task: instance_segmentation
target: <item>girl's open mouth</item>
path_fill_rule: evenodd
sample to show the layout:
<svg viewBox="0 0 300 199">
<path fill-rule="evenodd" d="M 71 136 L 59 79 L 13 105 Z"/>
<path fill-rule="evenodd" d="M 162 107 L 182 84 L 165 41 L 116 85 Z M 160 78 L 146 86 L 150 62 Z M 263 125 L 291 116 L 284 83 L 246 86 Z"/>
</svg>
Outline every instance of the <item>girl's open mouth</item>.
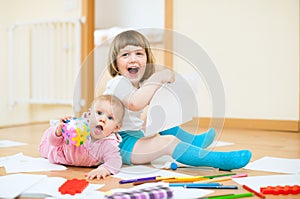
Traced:
<svg viewBox="0 0 300 199">
<path fill-rule="evenodd" d="M 131 74 L 135 74 L 138 73 L 139 69 L 140 68 L 128 68 L 128 72 Z"/>
</svg>

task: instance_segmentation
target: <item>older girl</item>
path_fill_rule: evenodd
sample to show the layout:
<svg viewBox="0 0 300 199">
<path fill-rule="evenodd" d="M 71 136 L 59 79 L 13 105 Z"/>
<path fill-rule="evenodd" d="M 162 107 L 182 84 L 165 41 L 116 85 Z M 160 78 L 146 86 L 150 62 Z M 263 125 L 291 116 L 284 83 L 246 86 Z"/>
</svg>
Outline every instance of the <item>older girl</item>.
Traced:
<svg viewBox="0 0 300 199">
<path fill-rule="evenodd" d="M 120 145 L 122 160 L 124 164 L 143 164 L 148 163 L 157 158 L 164 155 L 170 155 L 177 161 L 186 164 L 196 166 L 209 166 L 226 170 L 237 169 L 243 167 L 248 163 L 251 157 L 251 152 L 247 150 L 224 152 L 209 151 L 204 149 L 212 142 L 215 136 L 215 131 L 211 128 L 208 132 L 198 135 L 193 135 L 185 131 L 179 127 L 169 129 L 151 137 L 144 137 L 143 128 L 144 121 L 140 118 L 143 111 L 149 104 L 155 92 L 165 83 L 171 83 L 175 81 L 173 72 L 168 69 L 156 72 L 154 68 L 154 58 L 148 40 L 140 33 L 134 30 L 130 30 L 121 33 L 115 37 L 111 45 L 109 56 L 109 72 L 113 79 L 108 82 L 105 93 L 114 95 L 122 101 L 125 107 L 125 114 L 121 128 L 119 132 L 123 140 Z"/>
</svg>

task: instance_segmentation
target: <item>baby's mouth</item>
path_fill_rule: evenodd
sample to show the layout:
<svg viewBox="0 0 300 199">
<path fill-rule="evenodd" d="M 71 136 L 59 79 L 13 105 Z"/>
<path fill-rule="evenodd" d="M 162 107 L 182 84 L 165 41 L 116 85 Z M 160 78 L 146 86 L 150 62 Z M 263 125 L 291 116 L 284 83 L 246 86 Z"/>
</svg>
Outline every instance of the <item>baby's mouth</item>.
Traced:
<svg viewBox="0 0 300 199">
<path fill-rule="evenodd" d="M 134 74 L 138 73 L 139 69 L 140 68 L 131 67 L 129 69 L 128 67 L 128 71 L 130 74 Z"/>
<path fill-rule="evenodd" d="M 97 125 L 94 130 L 95 134 L 100 134 L 103 130 L 103 126 L 101 125 Z"/>
</svg>

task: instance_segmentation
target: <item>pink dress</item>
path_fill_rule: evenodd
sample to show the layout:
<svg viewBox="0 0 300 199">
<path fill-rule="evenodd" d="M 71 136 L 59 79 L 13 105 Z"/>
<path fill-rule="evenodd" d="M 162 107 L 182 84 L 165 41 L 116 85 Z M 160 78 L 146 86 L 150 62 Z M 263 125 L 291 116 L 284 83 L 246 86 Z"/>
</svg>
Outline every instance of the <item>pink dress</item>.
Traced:
<svg viewBox="0 0 300 199">
<path fill-rule="evenodd" d="M 100 140 L 93 141 L 89 140 L 83 144 L 79 146 L 69 145 L 65 143 L 63 136 L 57 137 L 55 133 L 57 127 L 49 127 L 45 132 L 42 138 L 41 142 L 39 146 L 39 151 L 42 157 L 48 158 L 51 163 L 64 164 L 64 165 L 81 166 L 89 167 L 96 166 L 100 166 L 105 168 L 113 174 L 118 173 L 122 165 L 122 162 L 120 154 L 119 144 L 121 141 L 121 137 L 117 134 L 112 134 L 109 136 Z"/>
</svg>

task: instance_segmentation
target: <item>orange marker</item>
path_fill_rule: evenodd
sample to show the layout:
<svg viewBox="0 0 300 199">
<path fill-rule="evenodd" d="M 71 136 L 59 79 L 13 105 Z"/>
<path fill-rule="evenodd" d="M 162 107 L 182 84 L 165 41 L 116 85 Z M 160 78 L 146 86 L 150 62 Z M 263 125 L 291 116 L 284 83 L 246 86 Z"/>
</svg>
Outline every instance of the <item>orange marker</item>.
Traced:
<svg viewBox="0 0 300 199">
<path fill-rule="evenodd" d="M 248 191 L 253 193 L 257 196 L 263 199 L 266 197 L 261 193 L 256 191 L 245 185 L 242 185 L 243 188 Z"/>
</svg>

